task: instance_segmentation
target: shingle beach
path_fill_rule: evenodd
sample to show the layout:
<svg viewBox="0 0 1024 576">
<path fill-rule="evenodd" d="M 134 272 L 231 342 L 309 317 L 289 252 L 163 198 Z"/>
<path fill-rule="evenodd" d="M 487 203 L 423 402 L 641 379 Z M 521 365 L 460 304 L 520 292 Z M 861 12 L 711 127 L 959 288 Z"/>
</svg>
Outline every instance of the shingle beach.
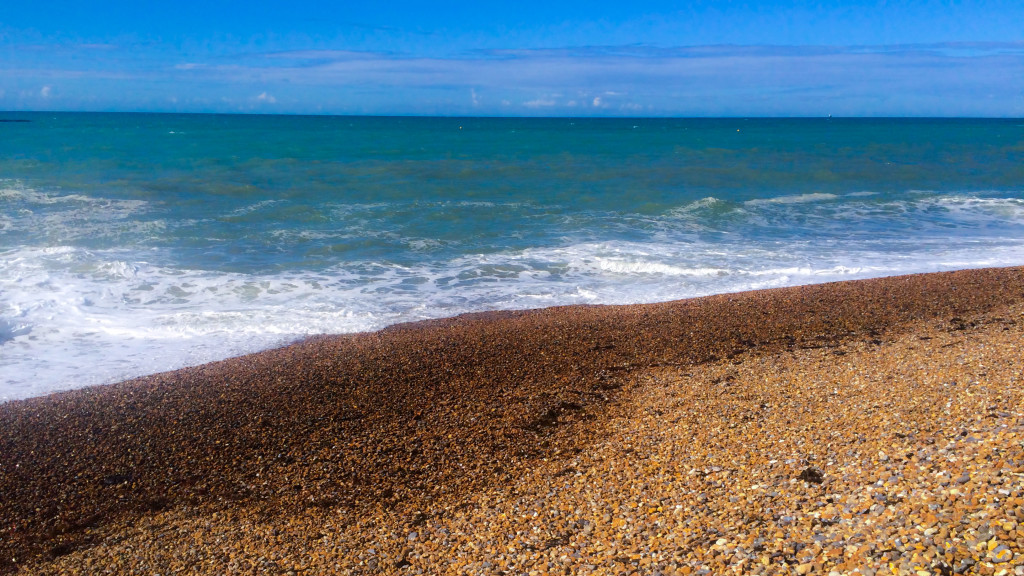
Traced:
<svg viewBox="0 0 1024 576">
<path fill-rule="evenodd" d="M 733 294 L 651 305 L 575 307 L 482 314 L 397 326 L 375 333 L 313 338 L 289 347 L 125 382 L 0 405 L 0 573 L 52 574 L 1024 574 L 1024 267 L 885 278 Z"/>
</svg>

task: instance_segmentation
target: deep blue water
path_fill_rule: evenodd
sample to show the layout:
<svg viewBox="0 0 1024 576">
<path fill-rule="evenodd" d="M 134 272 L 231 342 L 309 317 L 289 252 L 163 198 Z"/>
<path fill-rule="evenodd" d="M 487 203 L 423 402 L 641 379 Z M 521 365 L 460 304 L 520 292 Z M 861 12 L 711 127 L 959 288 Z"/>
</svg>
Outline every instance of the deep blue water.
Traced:
<svg viewBox="0 0 1024 576">
<path fill-rule="evenodd" d="M 874 119 L 512 119 L 4 113 L 0 117 L 32 121 L 0 124 L 0 400 L 105 382 L 267 348 L 315 333 L 364 331 L 399 322 L 479 310 L 540 307 L 559 304 L 648 302 L 756 288 L 970 267 L 1024 264 L 1024 120 Z"/>
</svg>

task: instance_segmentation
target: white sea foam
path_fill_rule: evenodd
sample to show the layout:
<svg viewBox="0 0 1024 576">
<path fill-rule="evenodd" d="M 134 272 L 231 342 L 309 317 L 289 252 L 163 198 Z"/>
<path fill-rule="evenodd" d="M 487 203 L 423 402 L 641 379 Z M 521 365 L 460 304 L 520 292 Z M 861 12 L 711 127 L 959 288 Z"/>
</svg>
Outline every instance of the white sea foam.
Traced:
<svg viewBox="0 0 1024 576">
<path fill-rule="evenodd" d="M 0 188 L 0 199 L 11 201 L 17 201 L 32 205 L 46 206 L 47 205 L 72 203 L 90 206 L 96 206 L 104 208 L 137 208 L 145 205 L 145 202 L 137 200 L 121 200 L 90 196 L 74 193 L 65 193 L 59 190 L 38 190 L 15 181 L 8 180 L 5 187 Z"/>
<path fill-rule="evenodd" d="M 964 219 L 976 220 L 981 219 L 990 221 L 993 216 L 1004 220 L 1017 221 L 1024 220 L 1024 199 L 1014 198 L 982 198 L 967 196 L 948 196 L 931 199 L 930 203 L 956 213 L 959 218 Z"/>
<path fill-rule="evenodd" d="M 59 190 L 37 190 L 18 183 L 7 182 L 8 186 L 0 189 L 0 202 L 4 203 L 4 213 L 0 222 L 0 232 L 22 234 L 24 238 L 43 238 L 65 242 L 72 242 L 76 240 L 130 236 L 134 238 L 159 235 L 167 229 L 164 220 L 137 218 L 149 209 L 149 203 L 140 200 L 94 197 L 73 193 L 65 193 Z"/>
<path fill-rule="evenodd" d="M 744 203 L 754 206 L 764 204 L 797 204 L 835 200 L 839 196 L 829 193 L 809 193 L 807 194 L 775 196 L 771 198 L 749 200 Z"/>
<path fill-rule="evenodd" d="M 436 239 L 403 237 L 399 228 L 383 228 L 389 209 L 386 204 L 321 207 L 346 222 L 343 230 L 280 229 L 271 233 L 278 242 L 386 239 L 418 255 L 401 265 L 386 260 L 336 261 L 314 270 L 248 273 L 183 268 L 170 249 L 145 248 L 131 241 L 160 233 L 163 221 L 137 218 L 150 208 L 143 203 L 40 193 L 8 183 L 2 199 L 20 203 L 28 213 L 4 214 L 3 227 L 35 225 L 61 233 L 0 251 L 0 401 L 43 394 L 62 389 L 105 383 L 264 349 L 314 334 L 366 331 L 397 323 L 488 309 L 511 309 L 582 303 L 618 304 L 661 301 L 718 293 L 898 274 L 1024 263 L 1024 238 L 1000 233 L 1024 222 L 1024 199 L 921 195 L 886 201 L 873 197 L 837 202 L 827 195 L 792 196 L 801 200 L 741 204 L 707 197 L 661 215 L 567 214 L 564 230 L 625 230 L 631 239 L 592 240 L 593 235 L 522 249 L 467 253 L 452 249 L 446 258 L 431 255 L 448 245 Z M 110 234 L 121 228 L 129 240 L 116 249 L 87 249 L 73 244 L 78 235 Z M 268 203 L 251 203 L 246 210 L 263 210 Z M 988 232 L 991 222 L 1013 225 Z M 913 234 L 899 234 L 900 227 L 913 227 Z M 60 211 L 41 209 L 62 202 Z M 53 245 L 53 237 L 71 240 Z"/>
<path fill-rule="evenodd" d="M 227 213 L 224 217 L 236 217 L 259 211 L 267 207 L 272 206 L 281 202 L 280 200 L 263 200 L 249 205 L 238 208 Z"/>
<path fill-rule="evenodd" d="M 673 209 L 668 212 L 669 216 L 681 216 L 691 214 L 694 212 L 701 211 L 722 206 L 727 203 L 715 197 L 706 197 Z"/>
<path fill-rule="evenodd" d="M 0 363 L 5 366 L 0 383 L 0 399 L 27 397 L 65 388 L 109 382 L 150 372 L 171 369 L 274 346 L 312 333 L 361 331 L 389 324 L 387 308 L 374 306 L 374 302 L 349 298 L 350 305 L 344 301 L 347 292 L 358 293 L 357 289 L 331 290 L 312 277 L 286 275 L 261 277 L 233 274 L 164 269 L 142 261 L 128 261 L 75 248 L 57 247 L 39 250 L 17 250 L 0 256 Z"/>
<path fill-rule="evenodd" d="M 663 263 L 639 260 L 615 259 L 596 258 L 598 268 L 604 271 L 624 275 L 642 274 L 647 275 L 680 276 L 719 276 L 729 274 L 728 270 L 720 268 L 701 267 L 697 268 L 677 266 Z"/>
<path fill-rule="evenodd" d="M 14 250 L 0 256 L 0 361 L 5 367 L 0 387 L 0 399 L 13 399 L 176 368 L 276 346 L 311 334 L 365 331 L 396 323 L 487 309 L 508 309 L 579 303 L 626 303 L 660 301 L 707 294 L 980 265 L 1009 265 L 1024 262 L 1024 250 L 1018 244 L 963 246 L 939 255 L 931 253 L 912 256 L 871 252 L 845 254 L 842 261 L 797 245 L 772 248 L 691 244 L 671 246 L 645 243 L 607 242 L 459 257 L 451 261 L 402 266 L 371 262 L 354 263 L 316 272 L 253 275 L 165 268 L 123 252 L 96 253 L 69 247 Z"/>
</svg>

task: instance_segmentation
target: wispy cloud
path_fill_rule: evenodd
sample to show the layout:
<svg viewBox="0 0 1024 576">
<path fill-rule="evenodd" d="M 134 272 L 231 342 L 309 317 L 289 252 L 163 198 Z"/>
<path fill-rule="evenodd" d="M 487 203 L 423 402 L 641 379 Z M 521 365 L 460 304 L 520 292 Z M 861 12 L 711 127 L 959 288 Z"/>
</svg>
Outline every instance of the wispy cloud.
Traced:
<svg viewBox="0 0 1024 576">
<path fill-rule="evenodd" d="M 475 50 L 467 52 L 467 56 L 488 59 L 552 58 L 601 58 L 614 57 L 656 59 L 750 57 L 803 57 L 848 54 L 891 53 L 927 53 L 951 56 L 974 56 L 1004 54 L 1024 54 L 1024 42 L 949 42 L 945 43 L 874 45 L 828 46 L 804 45 L 796 46 L 774 45 L 709 45 L 662 47 L 642 45 L 590 46 L 573 46 L 561 48 L 535 49 L 503 49 Z"/>
<path fill-rule="evenodd" d="M 539 99 L 534 99 L 523 102 L 523 106 L 527 108 L 533 109 L 542 108 L 547 108 L 554 107 L 557 103 L 557 101 L 553 99 L 549 99 L 537 98 Z"/>
<path fill-rule="evenodd" d="M 531 50 L 477 50 L 444 57 L 425 57 L 399 53 L 341 50 L 302 50 L 240 53 L 229 56 L 197 58 L 149 67 L 137 66 L 113 79 L 109 70 L 75 69 L 74 60 L 60 59 L 30 71 L 24 79 L 73 78 L 93 99 L 103 99 L 103 91 L 136 92 L 166 103 L 169 93 L 155 97 L 165 86 L 188 87 L 225 111 L 249 109 L 253 92 L 259 104 L 278 103 L 280 109 L 295 112 L 376 113 L 748 115 L 1024 115 L 1024 42 L 861 46 L 587 46 Z M 0 79 L 12 78 L 13 70 L 0 68 Z"/>
<path fill-rule="evenodd" d="M 337 61 L 376 59 L 393 57 L 398 55 L 390 52 L 372 51 L 337 50 L 295 50 L 272 52 L 255 55 L 266 59 L 289 60 Z"/>
</svg>

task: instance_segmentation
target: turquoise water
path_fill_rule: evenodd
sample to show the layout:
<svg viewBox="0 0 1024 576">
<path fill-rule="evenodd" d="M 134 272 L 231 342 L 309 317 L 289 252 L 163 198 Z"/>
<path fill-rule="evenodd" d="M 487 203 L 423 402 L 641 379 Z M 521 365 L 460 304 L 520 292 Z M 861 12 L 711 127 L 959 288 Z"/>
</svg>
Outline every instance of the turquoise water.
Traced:
<svg viewBox="0 0 1024 576">
<path fill-rule="evenodd" d="M 0 400 L 110 381 L 272 347 L 315 333 L 364 331 L 399 322 L 491 309 L 530 308 L 561 304 L 648 302 L 722 292 L 855 278 L 994 265 L 1024 264 L 1024 121 L 900 119 L 501 119 L 5 113 L 0 132 Z"/>
</svg>

